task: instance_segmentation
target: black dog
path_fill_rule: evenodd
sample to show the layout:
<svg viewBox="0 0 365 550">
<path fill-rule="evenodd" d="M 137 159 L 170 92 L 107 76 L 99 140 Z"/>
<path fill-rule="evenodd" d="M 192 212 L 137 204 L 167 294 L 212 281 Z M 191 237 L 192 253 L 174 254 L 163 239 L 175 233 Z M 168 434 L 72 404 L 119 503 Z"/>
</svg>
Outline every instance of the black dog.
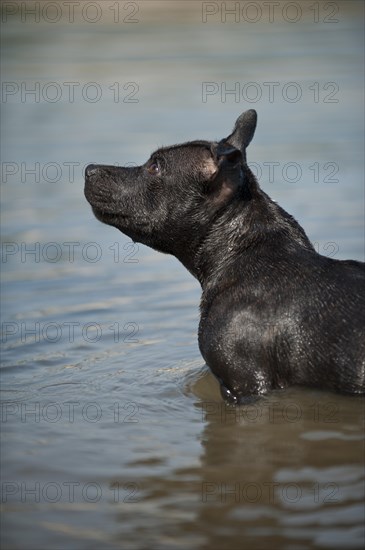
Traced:
<svg viewBox="0 0 365 550">
<path fill-rule="evenodd" d="M 206 362 L 221 383 L 222 395 L 228 400 L 240 403 L 274 389 L 296 384 L 329 389 L 347 393 L 360 394 L 365 392 L 365 264 L 353 260 L 339 261 L 318 254 L 295 219 L 269 198 L 260 188 L 246 161 L 246 149 L 254 134 L 257 117 L 253 109 L 239 116 L 232 134 L 219 142 L 194 141 L 157 150 L 143 166 L 129 168 L 90 164 L 86 169 L 85 195 L 98 219 L 117 228 L 132 239 L 165 253 L 175 255 L 199 281 L 202 287 L 201 316 L 199 331 L 200 350 Z"/>
</svg>

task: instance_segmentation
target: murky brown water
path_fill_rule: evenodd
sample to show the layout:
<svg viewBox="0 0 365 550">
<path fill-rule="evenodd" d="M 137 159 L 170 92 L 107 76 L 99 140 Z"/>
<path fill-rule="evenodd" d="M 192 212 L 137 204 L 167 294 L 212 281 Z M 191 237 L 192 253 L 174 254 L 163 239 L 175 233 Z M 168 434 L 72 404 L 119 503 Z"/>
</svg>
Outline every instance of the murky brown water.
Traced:
<svg viewBox="0 0 365 550">
<path fill-rule="evenodd" d="M 233 409 L 222 402 L 216 381 L 204 364 L 197 345 L 199 286 L 175 260 L 134 244 L 113 229 L 96 222 L 83 196 L 82 167 L 90 162 L 120 163 L 143 162 L 156 146 L 191 139 L 224 137 L 241 111 L 254 106 L 259 115 L 258 129 L 248 155 L 266 191 L 299 219 L 320 252 L 340 258 L 363 259 L 363 115 L 362 2 L 280 2 L 272 23 L 264 2 L 241 3 L 237 21 L 222 22 L 222 2 L 82 2 L 71 23 L 65 2 L 59 20 L 53 3 L 41 2 L 39 17 L 21 12 L 20 2 L 9 2 L 3 17 L 3 222 L 2 483 L 2 547 L 13 550 L 88 549 L 158 550 L 185 549 L 253 549 L 362 548 L 364 543 L 364 400 L 297 388 L 273 394 L 255 405 Z"/>
</svg>

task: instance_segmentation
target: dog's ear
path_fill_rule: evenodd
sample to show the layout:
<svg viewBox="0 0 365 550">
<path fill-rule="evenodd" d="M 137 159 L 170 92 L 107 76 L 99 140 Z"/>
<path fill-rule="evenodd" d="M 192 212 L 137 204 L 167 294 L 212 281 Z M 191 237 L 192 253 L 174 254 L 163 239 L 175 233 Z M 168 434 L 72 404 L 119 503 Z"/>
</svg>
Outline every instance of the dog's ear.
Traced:
<svg viewBox="0 0 365 550">
<path fill-rule="evenodd" d="M 233 131 L 224 141 L 230 144 L 241 151 L 244 162 L 246 162 L 246 149 L 249 144 L 253 138 L 256 127 L 257 121 L 257 114 L 255 110 L 251 109 L 244 112 L 240 116 L 237 120 Z"/>
<path fill-rule="evenodd" d="M 224 139 L 219 142 L 215 150 L 215 155 L 217 164 L 219 168 L 224 165 L 231 168 L 242 162 L 242 156 L 241 152 L 238 147 L 233 146 Z"/>
<path fill-rule="evenodd" d="M 242 156 L 241 152 L 223 139 L 219 142 L 213 142 L 208 150 L 205 151 L 205 155 L 201 164 L 200 169 L 205 181 L 210 182 L 214 180 L 222 167 L 227 167 L 237 164 L 238 162 L 242 162 Z"/>
<path fill-rule="evenodd" d="M 207 192 L 216 203 L 224 203 L 228 201 L 243 183 L 243 160 L 241 151 L 223 139 L 221 142 L 212 146 L 212 159 L 214 167 L 207 182 Z"/>
</svg>

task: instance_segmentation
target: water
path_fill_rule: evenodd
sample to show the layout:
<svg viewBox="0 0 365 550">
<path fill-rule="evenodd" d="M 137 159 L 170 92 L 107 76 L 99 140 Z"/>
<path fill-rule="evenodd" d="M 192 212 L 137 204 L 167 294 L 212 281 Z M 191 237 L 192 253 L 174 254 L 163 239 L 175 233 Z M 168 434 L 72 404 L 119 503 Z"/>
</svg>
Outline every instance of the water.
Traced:
<svg viewBox="0 0 365 550">
<path fill-rule="evenodd" d="M 3 164 L 2 407 L 2 478 L 3 546 L 10 549 L 171 549 L 362 548 L 364 466 L 363 449 L 363 400 L 299 388 L 272 394 L 258 404 L 236 409 L 224 406 L 216 381 L 202 361 L 197 344 L 199 286 L 176 260 L 132 243 L 119 232 L 96 221 L 83 196 L 83 166 L 90 162 L 111 163 L 143 162 L 157 146 L 197 138 L 221 138 L 229 133 L 236 117 L 246 108 L 256 107 L 259 117 L 258 129 L 248 155 L 264 189 L 299 220 L 320 252 L 339 258 L 364 259 L 363 220 L 362 53 L 362 3 L 336 1 L 339 11 L 334 17 L 321 1 L 318 24 L 307 2 L 297 2 L 303 13 L 298 23 L 289 23 L 279 14 L 271 24 L 265 11 L 257 23 L 221 21 L 219 12 L 203 23 L 200 2 L 120 4 L 120 16 L 138 19 L 139 23 L 113 22 L 112 2 L 97 3 L 103 17 L 93 24 L 76 12 L 73 24 L 63 10 L 61 20 L 51 24 L 52 7 L 35 22 L 29 14 L 22 23 L 20 9 L 3 24 L 3 82 L 12 85 L 3 103 Z M 238 89 L 241 97 L 229 95 L 222 101 L 222 89 Z M 36 94 L 21 96 L 23 82 Z M 203 96 L 204 84 L 209 82 L 214 94 Z M 263 96 L 254 103 L 246 99 L 261 90 Z M 339 19 L 337 23 L 324 23 L 325 16 Z M 291 100 L 299 89 L 303 95 L 296 103 Z M 271 102 L 267 83 L 275 83 Z M 93 102 L 93 94 L 101 92 L 100 100 Z M 69 96 L 73 81 L 74 101 Z"/>
</svg>

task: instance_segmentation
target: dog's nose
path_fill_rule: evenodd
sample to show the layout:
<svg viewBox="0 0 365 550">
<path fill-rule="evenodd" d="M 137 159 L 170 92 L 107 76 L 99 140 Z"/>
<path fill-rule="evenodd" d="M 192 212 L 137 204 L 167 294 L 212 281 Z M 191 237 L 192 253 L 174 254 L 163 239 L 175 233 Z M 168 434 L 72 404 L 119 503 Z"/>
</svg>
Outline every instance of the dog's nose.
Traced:
<svg viewBox="0 0 365 550">
<path fill-rule="evenodd" d="M 96 173 L 98 169 L 98 165 L 93 164 L 89 164 L 85 169 L 85 177 L 90 177 Z"/>
</svg>

